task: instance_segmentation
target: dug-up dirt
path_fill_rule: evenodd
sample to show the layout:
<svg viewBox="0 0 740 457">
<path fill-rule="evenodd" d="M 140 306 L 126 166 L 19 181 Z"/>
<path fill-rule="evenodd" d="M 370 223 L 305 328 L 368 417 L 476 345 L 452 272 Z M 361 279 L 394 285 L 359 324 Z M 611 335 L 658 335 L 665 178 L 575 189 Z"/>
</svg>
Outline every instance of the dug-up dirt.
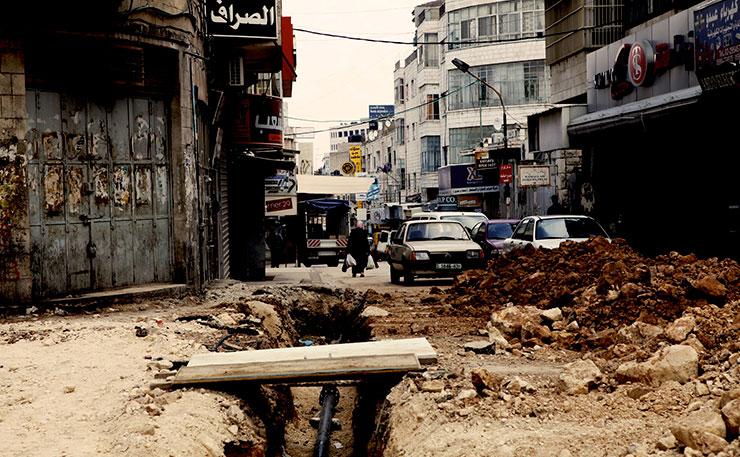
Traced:
<svg viewBox="0 0 740 457">
<path fill-rule="evenodd" d="M 635 456 L 740 456 L 740 333 L 740 266 L 733 261 L 672 254 L 651 259 L 640 256 L 623 243 L 597 239 L 583 244 L 568 243 L 553 251 L 521 250 L 494 259 L 485 271 L 466 272 L 448 287 L 403 288 L 382 293 L 308 285 L 257 287 L 235 282 L 218 283 L 203 295 L 125 305 L 89 312 L 67 312 L 59 310 L 6 318 L 0 324 L 0 437 L 13 436 L 0 447 L 0 455 L 63 456 L 113 455 L 232 456 L 312 456 L 315 433 L 307 423 L 319 412 L 317 387 L 188 388 L 173 390 L 151 388 L 194 354 L 208 351 L 243 350 L 388 338 L 427 337 L 440 356 L 437 364 L 403 377 L 376 406 L 369 444 L 359 449 L 354 440 L 352 414 L 358 396 L 352 387 L 342 387 L 337 415 L 343 426 L 332 435 L 331 456 Z"/>
</svg>

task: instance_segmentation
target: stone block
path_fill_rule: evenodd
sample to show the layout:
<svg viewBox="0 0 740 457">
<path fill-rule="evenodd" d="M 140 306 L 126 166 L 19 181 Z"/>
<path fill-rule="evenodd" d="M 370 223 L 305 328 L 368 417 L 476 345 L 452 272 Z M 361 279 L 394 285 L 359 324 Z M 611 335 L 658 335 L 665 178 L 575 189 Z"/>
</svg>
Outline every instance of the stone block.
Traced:
<svg viewBox="0 0 740 457">
<path fill-rule="evenodd" d="M 10 74 L 0 73 L 0 95 L 10 95 L 12 92 L 12 88 L 11 83 L 12 75 Z"/>
<path fill-rule="evenodd" d="M 25 101 L 26 89 L 25 78 L 25 74 L 11 74 L 11 90 L 13 95 L 23 96 Z"/>
<path fill-rule="evenodd" d="M 24 73 L 24 61 L 23 54 L 21 51 L 13 49 L 5 49 L 0 55 L 0 72 L 5 73 Z"/>
</svg>

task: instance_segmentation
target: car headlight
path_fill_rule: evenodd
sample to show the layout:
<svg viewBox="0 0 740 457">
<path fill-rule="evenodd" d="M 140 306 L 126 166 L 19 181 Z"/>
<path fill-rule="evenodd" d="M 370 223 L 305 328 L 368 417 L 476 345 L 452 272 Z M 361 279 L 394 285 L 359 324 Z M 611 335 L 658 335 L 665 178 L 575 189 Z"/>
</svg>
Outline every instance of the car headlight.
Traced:
<svg viewBox="0 0 740 457">
<path fill-rule="evenodd" d="M 468 259 L 476 259 L 483 258 L 483 252 L 480 250 L 468 250 L 466 254 Z"/>
<path fill-rule="evenodd" d="M 414 252 L 412 255 L 412 259 L 415 260 L 427 261 L 430 259 L 429 254 L 428 252 Z"/>
</svg>

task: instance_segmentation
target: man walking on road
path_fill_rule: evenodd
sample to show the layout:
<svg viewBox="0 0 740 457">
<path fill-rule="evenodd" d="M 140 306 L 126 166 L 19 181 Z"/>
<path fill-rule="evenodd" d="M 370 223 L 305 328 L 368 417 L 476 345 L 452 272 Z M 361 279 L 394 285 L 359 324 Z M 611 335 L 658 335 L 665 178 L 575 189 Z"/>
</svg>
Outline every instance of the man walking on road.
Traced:
<svg viewBox="0 0 740 457">
<path fill-rule="evenodd" d="M 370 251 L 367 236 L 367 232 L 364 230 L 362 222 L 358 221 L 356 226 L 357 227 L 351 230 L 348 241 L 348 253 L 355 259 L 356 265 L 352 266 L 352 274 L 354 278 L 358 273 L 362 277 L 364 277 L 364 271 L 367 265 L 368 258 Z"/>
</svg>

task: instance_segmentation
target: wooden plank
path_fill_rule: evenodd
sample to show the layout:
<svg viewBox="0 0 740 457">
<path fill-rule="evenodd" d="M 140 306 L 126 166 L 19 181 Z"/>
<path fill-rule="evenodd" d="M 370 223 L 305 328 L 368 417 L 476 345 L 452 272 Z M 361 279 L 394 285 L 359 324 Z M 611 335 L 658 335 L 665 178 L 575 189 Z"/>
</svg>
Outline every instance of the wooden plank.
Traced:
<svg viewBox="0 0 740 457">
<path fill-rule="evenodd" d="M 220 365 L 189 366 L 181 367 L 171 384 L 175 385 L 236 381 L 248 381 L 264 383 L 290 383 L 321 380 L 352 379 L 381 374 L 402 373 L 421 370 L 421 366 L 415 354 L 379 355 L 316 359 L 307 359 L 280 361 L 267 361 Z"/>
<path fill-rule="evenodd" d="M 405 354 L 411 353 L 415 354 L 421 364 L 432 364 L 437 362 L 437 354 L 425 338 L 412 338 L 410 339 L 388 340 L 330 345 L 269 349 L 254 351 L 242 351 L 226 353 L 209 353 L 193 355 L 188 363 L 189 367 L 210 365 L 233 364 L 267 361 L 281 361 L 305 359 L 320 359 L 332 357 L 342 357 Z"/>
</svg>

